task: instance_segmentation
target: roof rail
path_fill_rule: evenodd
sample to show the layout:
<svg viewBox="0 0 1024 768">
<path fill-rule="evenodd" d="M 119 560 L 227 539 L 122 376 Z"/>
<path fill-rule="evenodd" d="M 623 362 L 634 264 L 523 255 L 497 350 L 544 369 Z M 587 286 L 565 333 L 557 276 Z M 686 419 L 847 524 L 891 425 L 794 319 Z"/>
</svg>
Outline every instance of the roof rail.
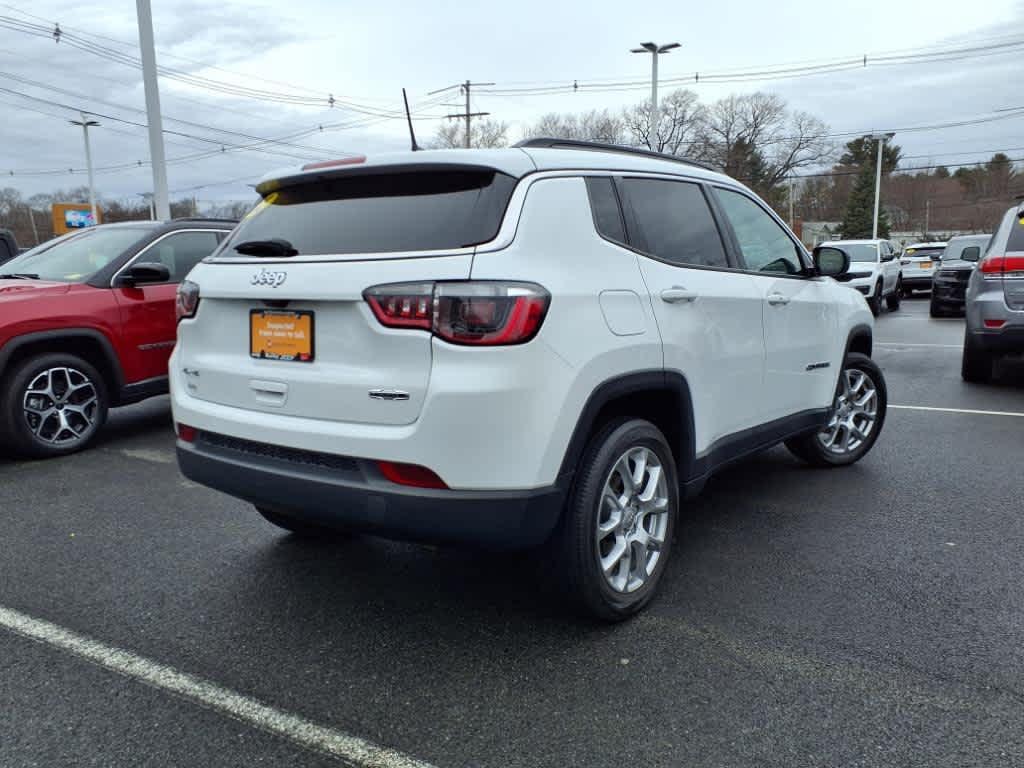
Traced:
<svg viewBox="0 0 1024 768">
<path fill-rule="evenodd" d="M 575 149 L 610 152 L 643 156 L 690 165 L 711 171 L 718 170 L 704 163 L 689 158 L 662 153 L 647 149 L 631 147 L 608 143 L 549 137 L 527 138 L 512 146 L 518 148 L 552 148 Z"/>
<path fill-rule="evenodd" d="M 223 223 L 231 223 L 235 224 L 239 223 L 239 219 L 228 218 L 192 216 L 194 217 L 181 217 L 170 219 L 174 222 L 200 222 Z"/>
</svg>

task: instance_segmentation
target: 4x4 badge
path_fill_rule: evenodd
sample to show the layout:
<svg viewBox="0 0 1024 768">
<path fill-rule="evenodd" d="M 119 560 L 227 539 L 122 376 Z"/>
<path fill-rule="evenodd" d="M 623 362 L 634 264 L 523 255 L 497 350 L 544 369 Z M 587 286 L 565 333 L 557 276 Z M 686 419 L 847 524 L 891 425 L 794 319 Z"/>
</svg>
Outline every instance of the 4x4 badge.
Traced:
<svg viewBox="0 0 1024 768">
<path fill-rule="evenodd" d="M 287 273 L 283 271 L 271 271 L 266 269 L 262 269 L 251 278 L 251 284 L 269 286 L 275 288 L 284 283 L 287 277 Z"/>
</svg>

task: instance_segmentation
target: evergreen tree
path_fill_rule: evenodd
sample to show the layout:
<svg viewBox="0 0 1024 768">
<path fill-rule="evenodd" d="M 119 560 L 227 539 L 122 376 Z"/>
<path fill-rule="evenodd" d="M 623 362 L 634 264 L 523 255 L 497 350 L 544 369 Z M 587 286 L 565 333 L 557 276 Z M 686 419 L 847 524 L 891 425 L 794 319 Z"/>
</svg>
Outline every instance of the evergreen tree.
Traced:
<svg viewBox="0 0 1024 768">
<path fill-rule="evenodd" d="M 872 238 L 875 185 L 875 171 L 873 165 L 866 164 L 861 166 L 852 190 L 842 224 L 842 235 L 846 239 Z M 887 215 L 880 208 L 878 226 L 878 237 L 885 239 L 889 237 L 889 224 Z"/>
</svg>

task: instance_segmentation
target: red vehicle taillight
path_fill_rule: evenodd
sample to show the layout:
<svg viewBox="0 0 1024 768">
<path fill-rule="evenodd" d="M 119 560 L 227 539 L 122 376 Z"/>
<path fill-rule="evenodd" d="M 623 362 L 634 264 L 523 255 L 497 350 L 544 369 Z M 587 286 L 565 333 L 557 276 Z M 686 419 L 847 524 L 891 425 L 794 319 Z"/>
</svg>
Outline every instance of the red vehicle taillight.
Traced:
<svg viewBox="0 0 1024 768">
<path fill-rule="evenodd" d="M 989 255 L 984 258 L 979 265 L 979 269 L 984 277 L 990 278 L 1001 277 L 1008 273 L 1024 273 L 1024 256 Z"/>
<path fill-rule="evenodd" d="M 194 427 L 181 423 L 176 424 L 178 438 L 184 442 L 191 443 L 195 442 L 197 435 L 197 431 Z"/>
<path fill-rule="evenodd" d="M 383 476 L 391 482 L 402 485 L 421 488 L 447 489 L 448 487 L 435 472 L 425 467 L 418 465 L 396 462 L 378 461 L 377 465 Z"/>
<path fill-rule="evenodd" d="M 179 284 L 176 295 L 176 320 L 179 321 L 186 318 L 193 318 L 197 310 L 200 296 L 200 289 L 199 284 L 186 280 Z"/>
<path fill-rule="evenodd" d="M 546 314 L 550 301 L 548 292 L 534 283 L 473 281 L 469 282 L 440 282 L 393 284 L 373 287 L 364 292 L 364 297 L 379 322 L 388 327 L 424 329 L 449 343 L 478 346 L 514 345 L 527 342 L 537 334 Z"/>
</svg>

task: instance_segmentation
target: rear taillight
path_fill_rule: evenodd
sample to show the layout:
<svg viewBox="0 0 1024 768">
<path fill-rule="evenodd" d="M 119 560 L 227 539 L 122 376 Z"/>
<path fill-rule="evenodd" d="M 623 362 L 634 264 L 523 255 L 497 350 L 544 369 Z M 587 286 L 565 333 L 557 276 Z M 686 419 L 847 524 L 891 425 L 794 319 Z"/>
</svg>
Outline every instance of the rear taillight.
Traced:
<svg viewBox="0 0 1024 768">
<path fill-rule="evenodd" d="M 390 482 L 411 487 L 445 489 L 449 488 L 438 475 L 428 468 L 419 465 L 396 462 L 378 461 L 377 465 L 382 475 Z"/>
<path fill-rule="evenodd" d="M 364 292 L 364 297 L 378 320 L 387 327 L 424 329 L 449 343 L 478 346 L 514 345 L 527 342 L 537 334 L 546 314 L 550 301 L 548 292 L 534 283 L 474 281 L 470 282 L 449 282 L 392 284 L 373 287 Z"/>
<path fill-rule="evenodd" d="M 177 437 L 184 442 L 189 443 L 195 442 L 197 436 L 197 432 L 196 428 L 184 424 L 178 423 L 177 426 Z"/>
<path fill-rule="evenodd" d="M 198 284 L 184 279 L 178 287 L 176 297 L 176 317 L 177 321 L 188 318 L 193 318 L 197 310 L 200 296 L 200 288 Z"/>
<path fill-rule="evenodd" d="M 998 278 L 1003 276 L 1008 273 L 1024 273 L 1024 256 L 1020 255 L 1009 256 L 999 255 L 988 255 L 979 263 L 979 269 L 983 276 L 987 278 Z"/>
</svg>

